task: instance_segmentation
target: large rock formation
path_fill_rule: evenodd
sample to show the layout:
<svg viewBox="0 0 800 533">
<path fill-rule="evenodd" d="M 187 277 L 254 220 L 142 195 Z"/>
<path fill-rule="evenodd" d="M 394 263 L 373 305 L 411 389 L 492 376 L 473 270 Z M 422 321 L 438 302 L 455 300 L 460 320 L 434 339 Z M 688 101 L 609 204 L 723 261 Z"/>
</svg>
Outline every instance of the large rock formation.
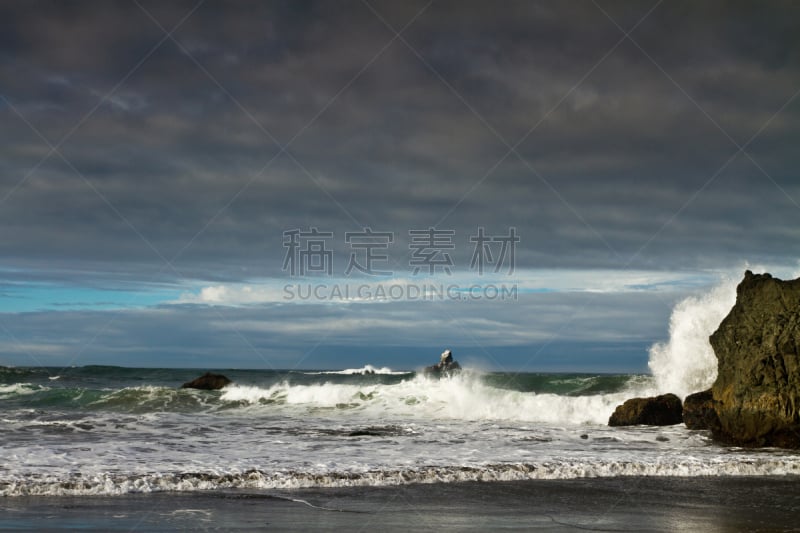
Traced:
<svg viewBox="0 0 800 533">
<path fill-rule="evenodd" d="M 714 433 L 717 438 L 730 443 L 748 446 L 761 446 L 800 447 L 800 419 L 798 415 L 800 402 L 800 280 L 783 281 L 766 274 L 755 275 L 748 270 L 737 288 L 736 304 L 709 340 L 718 359 L 718 377 L 712 388 L 715 409 L 719 417 L 720 427 Z"/>
<path fill-rule="evenodd" d="M 608 422 L 608 426 L 649 425 L 655 425 L 660 426 L 677 424 L 682 422 L 682 406 L 680 398 L 673 394 L 665 394 L 660 396 L 644 398 L 632 398 L 617 407 Z"/>
<path fill-rule="evenodd" d="M 192 388 L 206 390 L 215 390 L 220 389 L 232 382 L 225 375 L 209 373 L 208 372 L 203 375 L 189 382 L 184 383 L 181 388 Z"/>
<path fill-rule="evenodd" d="M 697 430 L 707 430 L 718 431 L 719 427 L 719 419 L 714 407 L 712 389 L 688 395 L 684 400 L 683 405 L 683 420 L 688 429 Z"/>
</svg>

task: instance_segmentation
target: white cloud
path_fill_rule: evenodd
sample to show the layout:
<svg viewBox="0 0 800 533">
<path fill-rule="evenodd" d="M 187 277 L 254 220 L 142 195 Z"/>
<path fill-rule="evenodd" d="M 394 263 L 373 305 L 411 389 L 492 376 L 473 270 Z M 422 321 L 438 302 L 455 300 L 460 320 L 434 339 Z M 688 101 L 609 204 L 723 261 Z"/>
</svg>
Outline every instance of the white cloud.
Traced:
<svg viewBox="0 0 800 533">
<path fill-rule="evenodd" d="M 508 298 L 516 294 L 545 292 L 550 293 L 595 293 L 673 292 L 712 284 L 719 278 L 719 274 L 707 272 L 664 272 L 609 270 L 520 270 L 512 276 L 463 274 L 455 273 L 451 276 L 410 278 L 374 279 L 336 278 L 270 279 L 256 280 L 246 283 L 231 283 L 202 286 L 182 293 L 178 300 L 168 303 L 232 306 L 246 306 L 272 304 L 333 304 L 378 303 L 393 301 L 440 301 L 452 299 L 469 299 L 471 293 L 476 300 L 497 300 L 504 289 Z"/>
</svg>

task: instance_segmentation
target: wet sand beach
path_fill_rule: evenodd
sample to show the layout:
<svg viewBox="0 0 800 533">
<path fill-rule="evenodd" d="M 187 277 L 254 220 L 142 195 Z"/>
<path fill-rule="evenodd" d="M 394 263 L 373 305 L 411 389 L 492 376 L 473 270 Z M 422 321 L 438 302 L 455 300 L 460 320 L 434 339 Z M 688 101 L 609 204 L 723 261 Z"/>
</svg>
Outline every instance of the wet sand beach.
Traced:
<svg viewBox="0 0 800 533">
<path fill-rule="evenodd" d="M 385 531 L 431 530 L 444 531 L 531 530 L 554 531 L 701 531 L 710 532 L 800 530 L 797 518 L 800 507 L 800 478 L 793 476 L 780 477 L 615 478 L 479 483 L 420 484 L 390 487 L 327 488 L 286 491 L 233 491 L 173 492 L 94 497 L 36 496 L 10 497 L 0 501 L 0 528 L 9 530 L 42 530 L 65 529 L 116 531 L 217 530 L 257 530 L 302 531 L 312 530 Z"/>
</svg>

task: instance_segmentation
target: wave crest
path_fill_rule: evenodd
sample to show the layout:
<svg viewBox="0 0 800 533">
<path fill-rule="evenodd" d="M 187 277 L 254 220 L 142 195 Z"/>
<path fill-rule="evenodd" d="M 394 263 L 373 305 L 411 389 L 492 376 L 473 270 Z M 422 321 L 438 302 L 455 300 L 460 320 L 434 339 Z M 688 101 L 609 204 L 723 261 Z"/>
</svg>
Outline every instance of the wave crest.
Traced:
<svg viewBox="0 0 800 533">
<path fill-rule="evenodd" d="M 369 375 L 373 374 L 388 375 L 401 375 L 410 374 L 413 372 L 405 371 L 395 371 L 388 367 L 381 367 L 379 368 L 369 364 L 364 365 L 366 366 L 360 368 L 329 371 L 303 372 L 308 375 Z"/>
<path fill-rule="evenodd" d="M 114 495 L 171 491 L 189 491 L 231 489 L 293 489 L 327 487 L 380 486 L 405 485 L 419 483 L 446 483 L 476 481 L 484 482 L 631 476 L 660 476 L 693 477 L 700 475 L 752 476 L 800 474 L 800 466 L 794 459 L 777 457 L 750 458 L 746 461 L 731 456 L 720 463 L 704 463 L 691 457 L 668 461 L 638 462 L 622 460 L 569 461 L 533 463 L 507 463 L 472 466 L 427 466 L 405 469 L 370 470 L 361 472 L 307 472 L 285 471 L 268 472 L 260 470 L 229 473 L 207 473 L 151 474 L 123 476 L 108 474 L 89 478 L 73 475 L 66 478 L 47 476 L 42 479 L 19 479 L 0 482 L 0 497 L 40 495 L 53 496 Z"/>
<path fill-rule="evenodd" d="M 469 371 L 443 379 L 430 379 L 419 375 L 396 384 L 352 384 L 330 383 L 301 385 L 284 382 L 268 387 L 231 385 L 222 390 L 221 401 L 243 405 L 276 404 L 315 413 L 318 409 L 339 410 L 356 410 L 375 417 L 396 416 L 404 418 L 480 420 L 495 420 L 576 424 L 593 423 L 605 424 L 614 408 L 638 390 L 651 387 L 651 380 L 633 379 L 619 392 L 573 396 L 545 393 L 528 392 L 487 385 L 480 375 Z"/>
<path fill-rule="evenodd" d="M 648 365 L 652 372 L 659 393 L 673 393 L 683 398 L 689 394 L 709 389 L 717 377 L 717 360 L 709 341 L 709 336 L 714 332 L 733 306 L 736 298 L 736 281 L 728 280 L 701 295 L 688 297 L 677 304 L 673 310 L 670 320 L 670 337 L 667 342 L 654 344 L 650 349 Z"/>
</svg>

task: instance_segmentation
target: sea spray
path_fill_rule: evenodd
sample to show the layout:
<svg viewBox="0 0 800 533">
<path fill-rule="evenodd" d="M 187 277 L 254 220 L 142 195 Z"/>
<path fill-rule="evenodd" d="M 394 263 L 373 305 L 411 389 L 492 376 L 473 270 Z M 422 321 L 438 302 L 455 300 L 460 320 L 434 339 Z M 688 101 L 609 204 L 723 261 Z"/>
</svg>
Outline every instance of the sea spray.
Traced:
<svg viewBox="0 0 800 533">
<path fill-rule="evenodd" d="M 567 395 L 509 389 L 488 384 L 485 374 L 465 370 L 459 375 L 441 379 L 432 379 L 419 375 L 394 384 L 351 384 L 328 382 L 303 385 L 281 382 L 268 387 L 234 385 L 224 388 L 220 400 L 241 405 L 264 405 L 267 410 L 285 409 L 296 415 L 314 413 L 321 409 L 330 410 L 329 416 L 339 417 L 343 422 L 352 416 L 353 411 L 374 419 L 397 417 L 407 420 L 450 420 L 530 422 L 565 424 L 605 423 L 616 405 L 636 393 L 652 386 L 645 380 L 630 379 L 617 390 L 595 394 Z M 565 378 L 575 390 L 591 385 L 585 381 L 600 381 L 599 377 L 573 377 Z"/>
<path fill-rule="evenodd" d="M 303 373 L 310 375 L 367 375 L 371 374 L 394 375 L 404 375 L 413 373 L 408 371 L 395 371 L 387 367 L 378 367 L 368 364 L 363 367 L 359 368 L 339 370 L 319 371 L 313 372 L 311 371 Z"/>
<path fill-rule="evenodd" d="M 709 341 L 709 337 L 716 329 L 735 303 L 737 283 L 733 280 L 727 280 L 703 294 L 686 298 L 678 303 L 673 310 L 670 320 L 670 339 L 665 343 L 656 343 L 650 349 L 649 361 L 648 365 L 654 376 L 658 393 L 673 393 L 682 398 L 689 394 L 708 389 L 713 384 L 717 374 L 717 360 Z"/>
</svg>

